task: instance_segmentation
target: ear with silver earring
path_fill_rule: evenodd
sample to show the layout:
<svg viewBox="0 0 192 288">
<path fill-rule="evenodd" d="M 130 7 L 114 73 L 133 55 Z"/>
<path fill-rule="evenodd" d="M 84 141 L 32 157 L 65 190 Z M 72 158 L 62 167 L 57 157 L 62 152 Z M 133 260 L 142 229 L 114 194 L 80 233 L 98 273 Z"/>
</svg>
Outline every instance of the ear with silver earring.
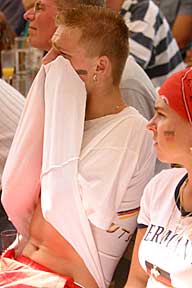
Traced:
<svg viewBox="0 0 192 288">
<path fill-rule="evenodd" d="M 95 81 L 96 83 L 97 79 L 97 75 L 95 73 L 93 76 L 93 81 Z"/>
</svg>

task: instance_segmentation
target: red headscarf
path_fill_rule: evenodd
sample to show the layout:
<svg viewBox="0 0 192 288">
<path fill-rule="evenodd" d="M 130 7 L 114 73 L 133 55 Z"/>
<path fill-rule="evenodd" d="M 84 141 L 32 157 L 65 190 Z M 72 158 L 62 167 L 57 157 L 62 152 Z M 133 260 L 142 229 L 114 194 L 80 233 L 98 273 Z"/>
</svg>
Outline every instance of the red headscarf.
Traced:
<svg viewBox="0 0 192 288">
<path fill-rule="evenodd" d="M 181 116 L 191 123 L 192 125 L 192 68 L 186 68 L 169 77 L 163 84 L 158 91 L 159 95 L 165 97 L 169 106 L 174 110 Z"/>
</svg>

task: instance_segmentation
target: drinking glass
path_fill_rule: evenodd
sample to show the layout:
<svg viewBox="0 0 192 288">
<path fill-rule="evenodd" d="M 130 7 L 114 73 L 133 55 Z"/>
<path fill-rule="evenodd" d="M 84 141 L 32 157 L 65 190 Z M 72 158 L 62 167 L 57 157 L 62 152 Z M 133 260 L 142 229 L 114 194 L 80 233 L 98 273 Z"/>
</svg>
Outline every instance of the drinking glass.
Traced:
<svg viewBox="0 0 192 288">
<path fill-rule="evenodd" d="M 17 231 L 14 229 L 7 229 L 9 230 L 5 230 L 0 233 L 2 248 L 2 252 L 3 252 L 16 240 L 17 236 Z"/>
<path fill-rule="evenodd" d="M 28 42 L 27 37 L 21 36 L 23 37 L 15 37 L 14 43 L 15 53 L 15 73 L 17 74 L 24 75 L 29 73 L 30 71 L 31 62 L 30 55 L 30 46 Z"/>
<path fill-rule="evenodd" d="M 13 78 L 14 72 L 14 50 L 10 49 L 11 50 L 1 50 L 1 62 L 2 78 L 6 81 L 11 84 Z"/>
</svg>

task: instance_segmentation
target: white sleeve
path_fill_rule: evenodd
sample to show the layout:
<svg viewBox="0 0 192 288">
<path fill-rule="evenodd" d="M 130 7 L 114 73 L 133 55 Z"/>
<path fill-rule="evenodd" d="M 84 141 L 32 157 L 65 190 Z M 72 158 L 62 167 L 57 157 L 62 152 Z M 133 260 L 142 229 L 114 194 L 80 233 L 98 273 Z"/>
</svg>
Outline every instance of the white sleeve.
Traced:
<svg viewBox="0 0 192 288">
<path fill-rule="evenodd" d="M 150 180 L 150 181 L 146 186 L 144 190 L 143 196 L 142 196 L 140 204 L 140 210 L 137 221 L 138 225 L 137 226 L 138 228 L 142 228 L 144 226 L 148 226 L 150 222 L 151 218 L 151 214 L 154 206 L 154 202 L 156 201 L 156 197 L 158 193 L 159 195 L 159 186 L 161 182 L 162 178 L 162 177 L 166 171 L 167 170 L 164 170 L 162 171 Z"/>
<path fill-rule="evenodd" d="M 167 169 L 163 170 L 158 174 L 150 180 L 150 181 L 146 186 L 144 190 L 143 196 L 142 196 L 140 204 L 140 210 L 137 222 L 138 224 L 138 228 L 142 228 L 144 226 L 148 226 L 150 222 L 151 218 L 151 215 L 155 206 L 155 204 L 157 201 L 160 194 L 159 195 L 161 188 L 162 190 L 162 185 L 166 184 L 168 182 L 162 182 L 162 179 L 164 179 L 164 175 L 173 169 L 171 168 L 172 169 Z"/>
<path fill-rule="evenodd" d="M 150 195 L 152 191 L 151 192 L 152 187 L 151 182 L 153 181 L 150 181 L 147 185 L 144 190 L 143 197 L 142 195 L 140 206 L 140 210 L 137 221 L 138 225 L 138 228 L 142 228 L 142 226 L 148 226 L 150 222 L 150 213 L 151 199 Z"/>
</svg>

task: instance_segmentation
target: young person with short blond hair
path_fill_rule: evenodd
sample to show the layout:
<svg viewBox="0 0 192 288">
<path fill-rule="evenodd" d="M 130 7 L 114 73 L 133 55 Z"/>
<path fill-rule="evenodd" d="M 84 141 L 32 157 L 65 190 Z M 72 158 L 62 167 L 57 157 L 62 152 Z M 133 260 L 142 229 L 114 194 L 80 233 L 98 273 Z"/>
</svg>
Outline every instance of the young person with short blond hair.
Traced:
<svg viewBox="0 0 192 288">
<path fill-rule="evenodd" d="M 152 147 L 151 134 L 145 129 L 146 121 L 134 108 L 127 106 L 121 97 L 119 86 L 120 77 L 128 54 L 128 30 L 122 18 L 114 13 L 101 7 L 81 6 L 74 9 L 66 9 L 61 12 L 59 25 L 52 38 L 53 48 L 59 56 L 50 63 L 41 67 L 27 99 L 27 103 L 5 167 L 3 178 L 3 204 L 9 216 L 24 240 L 13 250 L 3 256 L 3 271 L 0 278 L 8 274 L 11 283 L 14 285 L 13 276 L 19 284 L 37 287 L 55 287 L 61 283 L 61 287 L 82 287 L 103 288 L 109 286 L 114 270 L 128 243 L 135 229 L 136 220 L 143 188 L 153 174 L 155 158 Z M 122 56 L 119 60 L 120 69 L 114 69 L 116 52 L 121 50 Z M 0 284 L 4 285 L 8 280 L 3 280 Z M 17 201 L 13 201 L 13 194 Z M 108 37 L 113 33 L 114 37 Z M 14 259 L 10 259 L 10 253 Z"/>
</svg>

